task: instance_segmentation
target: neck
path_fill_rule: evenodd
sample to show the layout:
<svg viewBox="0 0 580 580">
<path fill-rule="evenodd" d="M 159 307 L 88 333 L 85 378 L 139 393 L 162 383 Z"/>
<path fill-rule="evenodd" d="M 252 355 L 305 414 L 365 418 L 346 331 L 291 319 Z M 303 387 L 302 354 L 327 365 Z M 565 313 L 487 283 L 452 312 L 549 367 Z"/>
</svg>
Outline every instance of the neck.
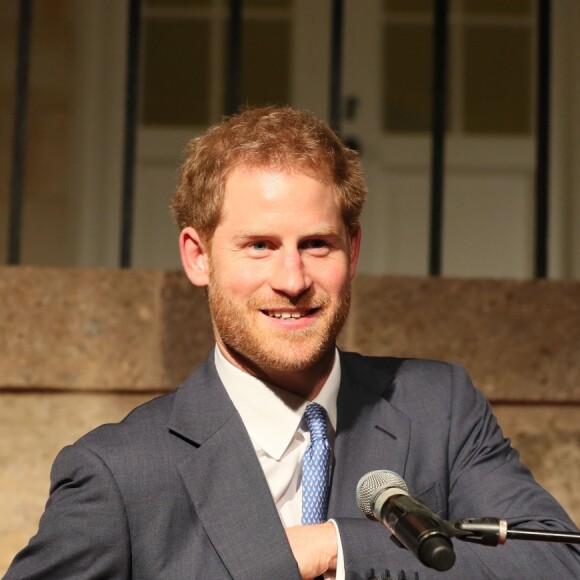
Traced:
<svg viewBox="0 0 580 580">
<path fill-rule="evenodd" d="M 264 367 L 231 350 L 218 340 L 218 347 L 227 360 L 238 368 L 262 381 L 280 388 L 310 401 L 314 400 L 326 382 L 333 368 L 335 353 L 334 346 L 315 363 L 304 369 L 289 370 Z"/>
</svg>

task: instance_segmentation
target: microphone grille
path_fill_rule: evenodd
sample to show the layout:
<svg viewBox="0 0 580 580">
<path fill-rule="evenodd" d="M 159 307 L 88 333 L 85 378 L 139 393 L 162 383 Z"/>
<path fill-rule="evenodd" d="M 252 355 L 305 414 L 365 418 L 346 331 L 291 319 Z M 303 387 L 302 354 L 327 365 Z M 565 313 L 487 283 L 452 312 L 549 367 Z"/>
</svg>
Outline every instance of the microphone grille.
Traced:
<svg viewBox="0 0 580 580">
<path fill-rule="evenodd" d="M 359 480 L 356 490 L 356 498 L 357 504 L 361 512 L 367 517 L 374 519 L 373 508 L 375 499 L 378 493 L 390 488 L 398 488 L 408 493 L 408 489 L 404 481 L 399 475 L 394 472 L 386 470 L 377 470 L 368 473 Z"/>
</svg>

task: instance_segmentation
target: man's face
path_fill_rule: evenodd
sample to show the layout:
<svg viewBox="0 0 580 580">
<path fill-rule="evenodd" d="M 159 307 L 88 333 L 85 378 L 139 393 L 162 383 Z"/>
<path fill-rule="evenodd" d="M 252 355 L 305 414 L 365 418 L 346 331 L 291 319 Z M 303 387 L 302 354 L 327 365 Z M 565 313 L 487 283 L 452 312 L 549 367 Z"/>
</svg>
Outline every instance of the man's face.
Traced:
<svg viewBox="0 0 580 580">
<path fill-rule="evenodd" d="M 209 251 L 209 303 L 218 342 L 233 361 L 244 369 L 250 364 L 265 371 L 288 372 L 307 370 L 333 351 L 335 339 L 347 316 L 350 302 L 350 281 L 354 273 L 359 242 L 358 234 L 349 239 L 332 186 L 302 173 L 255 168 L 238 168 L 230 175 L 226 183 L 221 220 L 214 233 Z"/>
</svg>

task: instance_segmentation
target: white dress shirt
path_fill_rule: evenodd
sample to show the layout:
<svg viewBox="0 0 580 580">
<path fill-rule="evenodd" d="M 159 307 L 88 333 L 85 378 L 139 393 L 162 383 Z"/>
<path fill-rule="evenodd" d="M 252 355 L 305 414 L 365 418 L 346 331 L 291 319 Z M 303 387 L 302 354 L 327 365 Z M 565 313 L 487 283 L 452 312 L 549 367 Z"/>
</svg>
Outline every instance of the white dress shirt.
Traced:
<svg viewBox="0 0 580 580">
<path fill-rule="evenodd" d="M 303 415 L 309 401 L 273 385 L 268 385 L 231 364 L 215 345 L 215 363 L 218 374 L 239 414 L 247 430 L 264 473 L 284 528 L 301 524 L 302 512 L 302 459 L 311 438 Z M 329 445 L 333 448 L 337 417 L 337 399 L 341 375 L 339 354 L 336 350 L 332 371 L 315 401 L 326 409 Z M 336 580 L 344 579 L 344 567 L 340 536 L 336 527 L 339 546 Z M 325 578 L 335 578 L 334 574 L 326 574 Z"/>
</svg>

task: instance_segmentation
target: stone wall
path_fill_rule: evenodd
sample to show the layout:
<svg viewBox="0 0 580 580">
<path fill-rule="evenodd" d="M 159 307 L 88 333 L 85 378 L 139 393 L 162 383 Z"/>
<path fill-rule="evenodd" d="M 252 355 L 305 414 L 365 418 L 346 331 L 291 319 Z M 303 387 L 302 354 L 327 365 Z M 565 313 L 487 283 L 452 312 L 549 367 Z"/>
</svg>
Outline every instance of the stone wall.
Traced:
<svg viewBox="0 0 580 580">
<path fill-rule="evenodd" d="M 212 347 L 212 331 L 203 291 L 192 287 L 181 272 L 122 270 L 71 270 L 25 267 L 0 267 L 0 576 L 4 572 L 15 552 L 34 534 L 47 497 L 50 465 L 59 449 L 101 423 L 119 420 L 132 408 L 158 394 L 174 388 Z M 539 481 L 563 503 L 576 522 L 580 524 L 580 496 L 574 483 L 580 479 L 580 283 L 537 281 L 532 282 L 376 277 L 359 277 L 354 285 L 352 313 L 340 339 L 342 348 L 370 353 L 428 357 L 462 362 L 491 401 L 506 435 L 510 436 Z"/>
</svg>

